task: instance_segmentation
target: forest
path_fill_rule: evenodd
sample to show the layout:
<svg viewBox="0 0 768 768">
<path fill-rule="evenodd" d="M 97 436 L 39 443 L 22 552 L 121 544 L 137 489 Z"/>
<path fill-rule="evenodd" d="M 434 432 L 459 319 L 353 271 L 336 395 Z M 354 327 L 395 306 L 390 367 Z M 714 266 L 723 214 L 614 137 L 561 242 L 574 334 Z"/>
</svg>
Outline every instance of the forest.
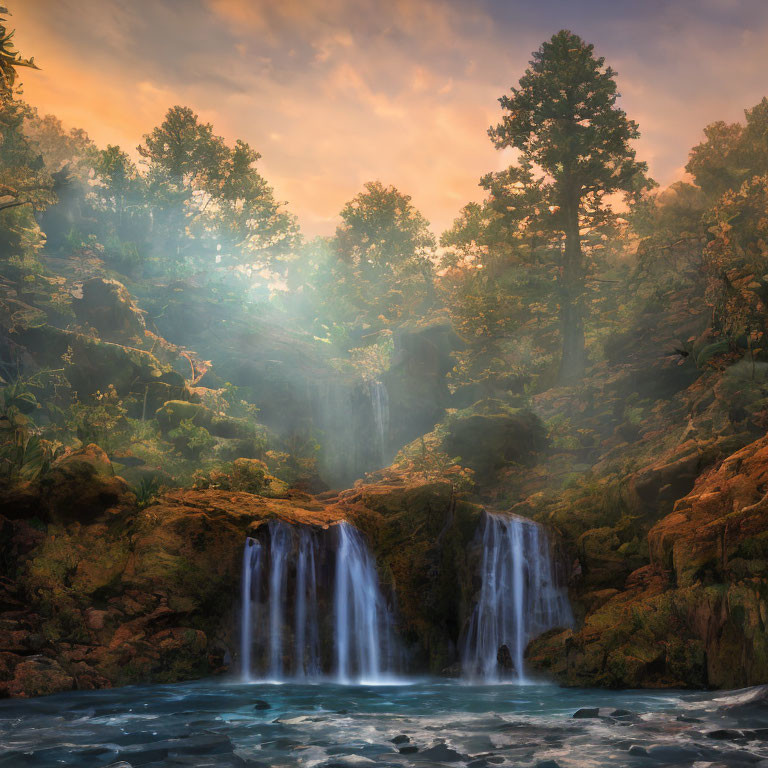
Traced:
<svg viewBox="0 0 768 768">
<path fill-rule="evenodd" d="M 161 123 L 147 126 L 139 147 L 104 146 L 27 103 L 20 83 L 36 76 L 35 50 L 16 50 L 9 13 L 2 8 L 0 44 L 0 697 L 23 698 L 149 683 L 172 684 L 241 672 L 245 678 L 406 674 L 497 680 L 531 675 L 577 689 L 734 689 L 768 683 L 768 97 L 744 107 L 743 120 L 702 125 L 702 138 L 681 161 L 688 179 L 660 188 L 634 145 L 643 128 L 621 109 L 621 78 L 588 41 L 565 29 L 543 42 L 500 102 L 487 139 L 515 159 L 501 172 L 477 167 L 480 195 L 457 211 L 451 228 L 436 234 L 407 191 L 373 178 L 342 206 L 332 236 L 310 238 L 261 172 L 262 154 L 245 140 L 227 141 L 190 106 L 169 104 Z M 366 583 L 379 601 L 365 620 L 351 585 L 349 615 L 339 607 L 341 584 Z M 502 580 L 524 578 L 519 599 L 487 595 L 488 557 Z M 519 612 L 512 640 L 496 614 L 505 607 Z"/>
</svg>

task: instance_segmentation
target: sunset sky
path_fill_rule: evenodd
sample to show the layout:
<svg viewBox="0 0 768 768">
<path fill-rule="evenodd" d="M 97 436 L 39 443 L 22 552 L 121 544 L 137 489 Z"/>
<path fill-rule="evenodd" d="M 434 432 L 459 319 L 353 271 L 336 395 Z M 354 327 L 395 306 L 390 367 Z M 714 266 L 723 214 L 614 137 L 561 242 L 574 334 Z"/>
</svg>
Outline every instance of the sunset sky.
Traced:
<svg viewBox="0 0 768 768">
<path fill-rule="evenodd" d="M 649 162 L 652 175 L 663 185 L 682 177 L 688 149 L 700 139 L 702 126 L 717 119 L 734 121 L 768 92 L 768 2 L 761 0 L 185 0 L 8 0 L 18 47 L 24 55 L 34 55 L 41 72 L 23 71 L 25 97 L 42 112 L 55 114 L 69 127 L 83 127 L 98 144 L 116 143 L 131 151 L 174 103 L 189 105 L 228 139 L 243 138 L 262 153 L 261 170 L 310 235 L 332 233 L 340 207 L 370 179 L 379 179 L 409 193 L 438 233 L 448 226 L 466 201 L 479 198 L 478 179 L 485 172 L 502 168 L 510 159 L 492 147 L 485 130 L 501 116 L 497 98 L 519 79 L 534 49 L 560 28 L 568 28 L 592 42 L 618 73 L 623 107 L 641 126 L 638 155 Z"/>
</svg>

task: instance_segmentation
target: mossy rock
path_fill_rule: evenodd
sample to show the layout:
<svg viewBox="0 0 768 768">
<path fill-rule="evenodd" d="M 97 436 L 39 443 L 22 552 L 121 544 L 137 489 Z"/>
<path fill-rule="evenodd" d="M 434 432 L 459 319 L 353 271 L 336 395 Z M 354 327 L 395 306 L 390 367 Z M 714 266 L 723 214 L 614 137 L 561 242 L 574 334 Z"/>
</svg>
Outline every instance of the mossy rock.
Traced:
<svg viewBox="0 0 768 768">
<path fill-rule="evenodd" d="M 250 440 L 257 437 L 258 431 L 255 425 L 247 420 L 230 417 L 215 412 L 201 404 L 180 400 L 172 400 L 164 403 L 157 411 L 155 415 L 162 431 L 165 435 L 172 430 L 178 428 L 182 421 L 191 420 L 194 425 L 205 428 L 213 436 L 227 439 Z"/>
<path fill-rule="evenodd" d="M 175 387 L 180 392 L 184 390 L 185 380 L 168 365 L 161 362 L 150 352 L 46 325 L 25 330 L 17 335 L 18 342 L 33 352 L 34 360 L 42 367 L 59 368 L 65 359 L 65 374 L 73 389 L 82 400 L 98 391 L 105 391 L 111 384 L 121 396 L 131 394 L 142 398 L 147 385 L 159 382 Z"/>
<path fill-rule="evenodd" d="M 125 480 L 115 475 L 110 461 L 105 452 L 95 444 L 89 444 L 81 449 L 64 455 L 53 464 L 50 470 L 40 481 L 41 496 L 51 520 L 62 522 L 89 522 L 109 512 L 120 512 L 131 508 L 136 500 Z"/>
<path fill-rule="evenodd" d="M 454 413 L 448 418 L 442 447 L 448 455 L 460 458 L 461 464 L 475 470 L 475 476 L 481 480 L 491 478 L 503 467 L 511 462 L 525 463 L 530 461 L 536 453 L 546 447 L 545 430 L 539 418 L 531 410 L 520 408 L 511 408 L 501 400 L 490 399 L 477 402 L 470 408 Z"/>
</svg>

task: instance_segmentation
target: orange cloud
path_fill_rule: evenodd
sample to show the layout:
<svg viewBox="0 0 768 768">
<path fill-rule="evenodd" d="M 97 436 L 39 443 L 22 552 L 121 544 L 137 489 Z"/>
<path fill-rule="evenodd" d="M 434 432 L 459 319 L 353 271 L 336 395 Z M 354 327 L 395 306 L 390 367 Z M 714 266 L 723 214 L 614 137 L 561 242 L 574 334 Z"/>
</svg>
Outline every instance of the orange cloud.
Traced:
<svg viewBox="0 0 768 768">
<path fill-rule="evenodd" d="M 448 226 L 466 200 L 479 198 L 477 180 L 484 172 L 500 169 L 511 160 L 511 153 L 494 151 L 485 130 L 500 117 L 497 99 L 522 73 L 533 49 L 559 26 L 569 26 L 592 41 L 618 72 L 624 108 L 642 127 L 637 153 L 651 164 L 651 173 L 663 184 L 678 178 L 689 147 L 698 140 L 702 126 L 715 119 L 739 120 L 743 108 L 757 102 L 766 92 L 768 12 L 739 22 L 736 10 L 729 17 L 729 28 L 718 22 L 716 0 L 684 0 L 627 18 L 619 11 L 590 12 L 599 3 L 542 0 L 538 3 L 447 0 L 185 0 L 183 15 L 179 3 L 146 3 L 141 8 L 115 0 L 26 0 L 13 9 L 19 49 L 38 60 L 44 70 L 24 73 L 26 97 L 42 111 L 55 113 L 69 126 L 84 127 L 99 144 L 118 143 L 131 151 L 173 103 L 188 104 L 228 139 L 244 138 L 262 153 L 261 170 L 296 214 L 307 234 L 332 233 L 339 209 L 371 178 L 394 184 L 410 195 L 438 232 Z"/>
</svg>

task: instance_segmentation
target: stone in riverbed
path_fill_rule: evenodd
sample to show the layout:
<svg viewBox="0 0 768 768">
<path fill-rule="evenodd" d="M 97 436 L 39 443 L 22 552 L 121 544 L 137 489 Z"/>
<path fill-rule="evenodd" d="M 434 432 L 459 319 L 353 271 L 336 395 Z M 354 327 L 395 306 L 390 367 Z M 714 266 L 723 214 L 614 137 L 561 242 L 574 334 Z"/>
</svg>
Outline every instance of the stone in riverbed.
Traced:
<svg viewBox="0 0 768 768">
<path fill-rule="evenodd" d="M 253 708 L 256 710 L 267 710 L 271 708 L 271 705 L 267 702 L 263 700 L 255 700 Z"/>
<path fill-rule="evenodd" d="M 719 740 L 736 740 L 744 738 L 744 733 L 741 731 L 733 729 L 718 729 L 705 733 L 708 738 Z"/>
<path fill-rule="evenodd" d="M 324 763 L 322 768 L 367 768 L 368 766 L 375 765 L 374 761 L 368 758 L 356 755 L 343 755 L 334 758 L 331 762 Z"/>
<path fill-rule="evenodd" d="M 391 739 L 392 743 L 396 744 L 396 745 L 408 743 L 410 742 L 410 737 L 404 734 L 400 734 Z"/>
<path fill-rule="evenodd" d="M 413 745 L 406 745 L 399 748 L 399 754 L 413 754 L 419 751 L 417 746 Z"/>
<path fill-rule="evenodd" d="M 540 761 L 536 763 L 534 768 L 560 768 L 560 765 L 554 760 L 546 760 L 544 761 Z"/>
<path fill-rule="evenodd" d="M 599 708 L 595 707 L 596 708 L 582 708 L 578 710 L 574 713 L 572 717 L 577 719 L 598 718 L 599 716 Z"/>
<path fill-rule="evenodd" d="M 704 757 L 701 751 L 680 745 L 659 745 L 650 747 L 647 749 L 647 755 L 654 760 L 668 764 L 679 764 L 684 763 L 689 764 Z"/>
<path fill-rule="evenodd" d="M 421 752 L 421 756 L 437 762 L 460 762 L 464 760 L 464 756 L 443 744 L 438 744 Z"/>
<path fill-rule="evenodd" d="M 647 756 L 648 752 L 646 748 L 642 746 L 638 745 L 631 745 L 628 751 L 629 754 L 635 756 Z"/>
</svg>

